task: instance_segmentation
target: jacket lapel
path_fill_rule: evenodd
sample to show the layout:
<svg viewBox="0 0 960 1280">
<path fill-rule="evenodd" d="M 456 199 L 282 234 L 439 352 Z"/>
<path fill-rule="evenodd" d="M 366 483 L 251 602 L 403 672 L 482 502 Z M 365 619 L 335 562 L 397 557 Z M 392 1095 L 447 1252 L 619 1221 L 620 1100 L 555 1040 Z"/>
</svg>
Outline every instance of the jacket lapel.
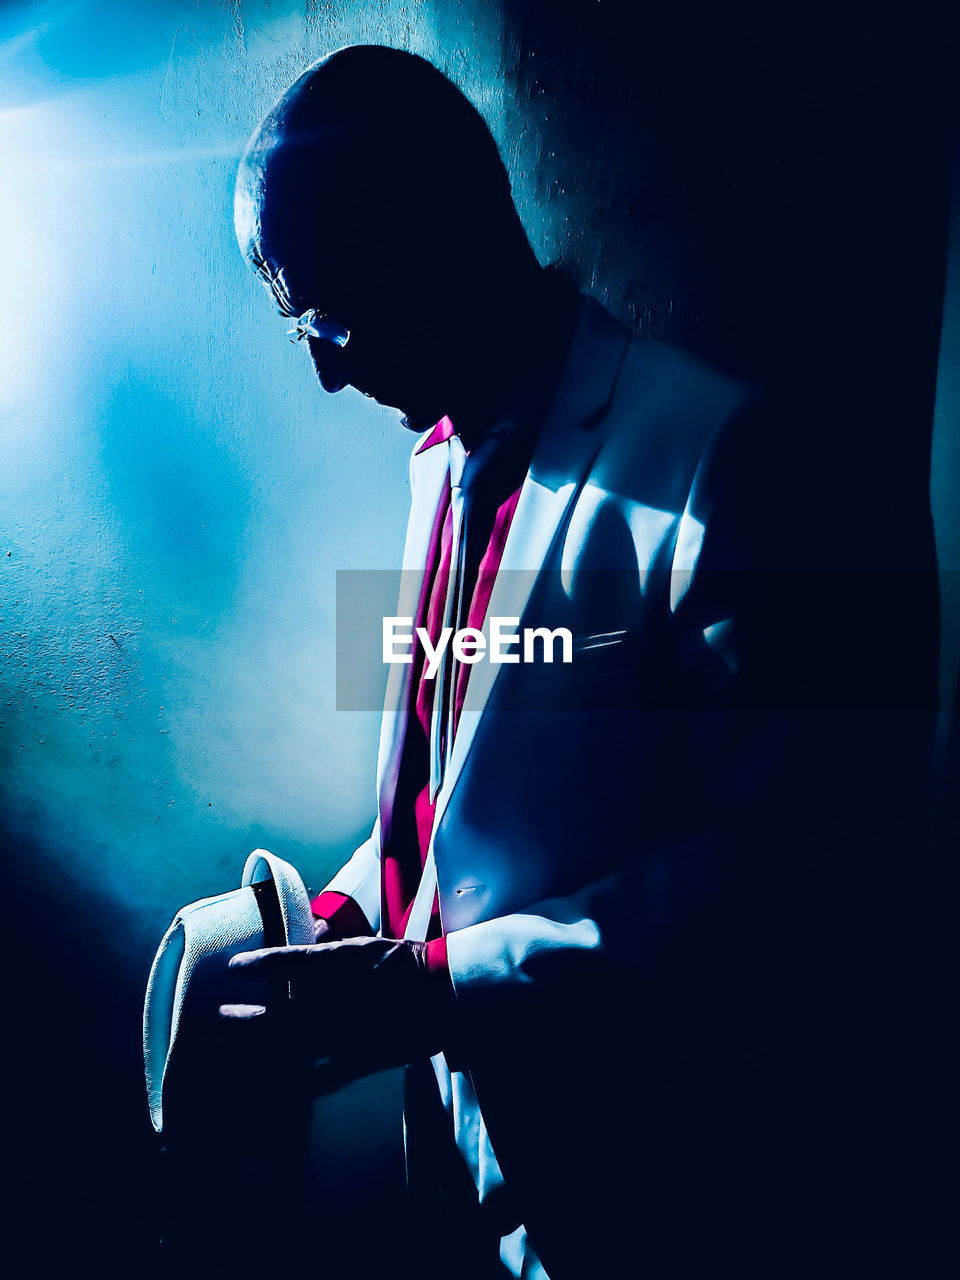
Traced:
<svg viewBox="0 0 960 1280">
<path fill-rule="evenodd" d="M 602 432 L 594 429 L 609 405 L 620 366 L 630 340 L 630 332 L 589 297 L 584 303 L 557 389 L 547 413 L 509 531 L 487 610 L 487 617 L 522 617 L 536 578 L 547 561 L 552 546 L 602 444 Z M 471 670 L 448 769 L 437 799 L 434 832 L 462 770 L 483 713 L 502 667 L 483 661 Z"/>
</svg>

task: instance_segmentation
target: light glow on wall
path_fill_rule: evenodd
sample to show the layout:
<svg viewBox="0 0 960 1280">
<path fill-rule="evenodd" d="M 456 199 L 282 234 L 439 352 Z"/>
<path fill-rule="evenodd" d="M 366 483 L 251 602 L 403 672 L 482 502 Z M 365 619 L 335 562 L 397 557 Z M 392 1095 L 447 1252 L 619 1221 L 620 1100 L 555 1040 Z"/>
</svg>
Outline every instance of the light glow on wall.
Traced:
<svg viewBox="0 0 960 1280">
<path fill-rule="evenodd" d="M 104 900 L 106 942 L 142 968 L 177 905 L 232 885 L 250 848 L 262 844 L 295 862 L 318 888 L 373 822 L 377 714 L 335 712 L 334 591 L 337 568 L 397 568 L 408 502 L 407 459 L 412 442 L 393 411 L 381 410 L 351 390 L 326 398 L 237 252 L 232 217 L 234 171 L 250 130 L 277 94 L 317 57 L 345 43 L 374 40 L 416 49 L 448 69 L 498 124 L 497 20 L 478 20 L 458 6 L 387 4 L 368 14 L 347 1 L 315 10 L 294 3 L 111 3 L 7 4 L 0 17 L 0 234 L 4 248 L 0 310 L 0 760 L 6 840 L 31 852 L 20 874 L 95 887 Z"/>
</svg>

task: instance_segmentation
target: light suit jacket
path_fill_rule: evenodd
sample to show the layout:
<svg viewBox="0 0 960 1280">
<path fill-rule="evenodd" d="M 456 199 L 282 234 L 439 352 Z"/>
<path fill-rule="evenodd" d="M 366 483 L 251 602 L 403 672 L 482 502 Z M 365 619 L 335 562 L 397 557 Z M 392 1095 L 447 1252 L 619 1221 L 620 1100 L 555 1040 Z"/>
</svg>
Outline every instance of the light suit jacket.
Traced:
<svg viewBox="0 0 960 1280">
<path fill-rule="evenodd" d="M 756 1010 L 740 965 L 766 908 L 757 851 L 769 847 L 777 759 L 783 750 L 782 708 L 768 692 L 770 635 L 783 654 L 784 613 L 766 570 L 777 562 L 775 511 L 756 512 L 769 418 L 750 391 L 680 350 L 637 338 L 589 298 L 585 302 L 510 528 L 488 613 L 571 630 L 574 652 L 571 665 L 479 663 L 472 668 L 452 758 L 439 794 L 430 856 L 408 934 L 423 936 L 436 883 L 461 1025 L 447 1055 L 454 1067 L 470 1070 L 499 1163 L 518 1198 L 531 1238 L 552 1277 L 612 1274 L 627 1250 L 653 1274 L 670 1274 L 687 1172 L 681 1156 L 720 1073 L 715 1045 L 737 1039 L 738 1009 Z M 388 831 L 409 703 L 411 666 L 392 666 L 378 761 L 379 814 L 373 833 L 327 887 L 350 896 L 379 928 L 381 839 Z M 434 518 L 447 475 L 446 449 L 434 448 L 411 458 L 412 506 L 403 559 L 405 593 L 397 613 L 414 616 Z"/>
</svg>

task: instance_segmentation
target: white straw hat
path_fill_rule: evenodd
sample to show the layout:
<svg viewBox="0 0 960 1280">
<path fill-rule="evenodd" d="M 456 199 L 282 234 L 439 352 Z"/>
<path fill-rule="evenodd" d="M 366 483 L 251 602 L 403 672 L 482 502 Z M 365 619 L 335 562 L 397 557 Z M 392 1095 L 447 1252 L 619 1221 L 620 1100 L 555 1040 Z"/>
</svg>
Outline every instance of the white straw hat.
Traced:
<svg viewBox="0 0 960 1280">
<path fill-rule="evenodd" d="M 243 870 L 241 888 L 191 904 L 180 911 L 165 934 L 151 968 L 146 991 L 143 1025 L 143 1043 L 146 1084 L 151 1120 L 158 1134 L 164 1130 L 164 1084 L 172 1053 L 185 1023 L 216 1018 L 220 1003 L 243 1001 L 243 991 L 234 974 L 227 975 L 227 962 L 236 953 L 265 947 L 314 943 L 313 919 L 307 892 L 299 874 L 290 864 L 266 851 L 258 849 L 249 855 Z"/>
</svg>

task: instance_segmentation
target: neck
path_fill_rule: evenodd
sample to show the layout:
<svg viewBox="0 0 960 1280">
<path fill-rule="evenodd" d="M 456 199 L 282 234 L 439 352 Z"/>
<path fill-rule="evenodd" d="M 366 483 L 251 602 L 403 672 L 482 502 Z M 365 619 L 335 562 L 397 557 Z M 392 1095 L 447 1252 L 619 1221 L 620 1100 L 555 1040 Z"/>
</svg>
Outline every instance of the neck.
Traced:
<svg viewBox="0 0 960 1280">
<path fill-rule="evenodd" d="M 528 383 L 546 371 L 546 367 L 558 360 L 570 334 L 576 295 L 538 265 L 520 288 L 505 289 L 473 313 L 469 335 L 464 344 L 465 358 L 450 401 L 449 414 L 466 448 L 475 447 L 495 424 L 508 416 Z"/>
</svg>

